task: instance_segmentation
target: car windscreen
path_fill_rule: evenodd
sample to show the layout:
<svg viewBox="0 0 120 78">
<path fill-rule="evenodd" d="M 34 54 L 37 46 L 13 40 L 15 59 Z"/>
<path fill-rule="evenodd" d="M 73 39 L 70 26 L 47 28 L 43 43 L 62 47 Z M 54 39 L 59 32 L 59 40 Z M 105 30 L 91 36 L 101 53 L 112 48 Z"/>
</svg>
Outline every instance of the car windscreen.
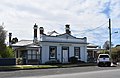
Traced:
<svg viewBox="0 0 120 78">
<path fill-rule="evenodd" d="M 99 59 L 100 58 L 109 58 L 109 56 L 107 55 L 100 55 Z"/>
</svg>

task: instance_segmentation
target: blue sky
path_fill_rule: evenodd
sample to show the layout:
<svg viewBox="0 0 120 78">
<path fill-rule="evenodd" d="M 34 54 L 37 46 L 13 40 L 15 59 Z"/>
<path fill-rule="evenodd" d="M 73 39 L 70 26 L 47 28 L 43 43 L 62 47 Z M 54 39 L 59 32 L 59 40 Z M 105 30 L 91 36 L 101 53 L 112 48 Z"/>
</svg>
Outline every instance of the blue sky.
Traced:
<svg viewBox="0 0 120 78">
<path fill-rule="evenodd" d="M 0 23 L 4 22 L 4 26 L 7 31 L 13 33 L 13 37 L 18 37 L 19 40 L 24 39 L 28 39 L 32 40 L 33 38 L 33 26 L 36 22 L 39 27 L 44 27 L 46 33 L 56 30 L 59 33 L 64 33 L 64 25 L 66 24 L 70 24 L 72 35 L 79 37 L 87 37 L 89 43 L 91 43 L 102 46 L 106 40 L 107 41 L 109 39 L 108 30 L 108 18 L 111 18 L 112 22 L 112 43 L 115 45 L 120 44 L 120 0 L 0 0 Z M 119 32 L 117 33 L 113 33 L 117 31 Z M 7 36 L 8 38 L 8 33 Z"/>
</svg>

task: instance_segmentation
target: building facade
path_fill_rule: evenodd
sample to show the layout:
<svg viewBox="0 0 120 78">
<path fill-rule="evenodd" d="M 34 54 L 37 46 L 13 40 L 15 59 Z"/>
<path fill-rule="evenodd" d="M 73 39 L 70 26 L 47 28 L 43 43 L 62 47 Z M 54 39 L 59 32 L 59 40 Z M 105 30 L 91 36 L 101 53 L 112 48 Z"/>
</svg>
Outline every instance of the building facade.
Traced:
<svg viewBox="0 0 120 78">
<path fill-rule="evenodd" d="M 88 62 L 96 62 L 97 60 L 98 55 L 101 49 L 100 49 L 98 45 L 93 44 L 89 43 L 87 46 L 87 52 L 88 56 L 87 54 L 88 58 L 87 56 Z"/>
<path fill-rule="evenodd" d="M 74 56 L 78 58 L 78 60 L 80 60 L 86 62 L 87 62 L 87 38 L 85 37 L 81 38 L 77 38 L 71 35 L 70 26 L 71 25 L 65 25 L 65 33 L 61 34 L 54 35 L 54 36 L 52 35 L 53 33 L 49 35 L 46 35 L 44 32 L 44 28 L 42 27 L 39 28 L 40 36 L 38 40 L 37 33 L 38 26 L 35 23 L 34 28 L 34 39 L 32 40 L 24 40 L 18 41 L 16 44 L 12 44 L 12 48 L 13 48 L 15 52 L 15 57 L 17 58 L 21 58 L 25 60 L 23 60 L 24 64 L 44 64 L 49 61 L 54 60 L 56 60 L 60 62 L 61 63 L 69 63 L 69 58 Z"/>
</svg>

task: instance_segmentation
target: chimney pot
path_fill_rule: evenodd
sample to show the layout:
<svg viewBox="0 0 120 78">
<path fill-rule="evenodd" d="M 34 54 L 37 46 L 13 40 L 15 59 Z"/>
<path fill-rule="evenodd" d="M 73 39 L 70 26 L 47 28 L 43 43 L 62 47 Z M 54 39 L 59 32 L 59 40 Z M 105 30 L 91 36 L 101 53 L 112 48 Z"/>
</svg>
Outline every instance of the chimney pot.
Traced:
<svg viewBox="0 0 120 78">
<path fill-rule="evenodd" d="M 38 28 L 38 24 L 37 26 L 35 22 L 34 29 L 37 29 Z"/>
<path fill-rule="evenodd" d="M 12 39 L 12 33 L 9 33 L 9 46 L 11 46 L 11 41 L 12 43 L 11 37 Z"/>
<path fill-rule="evenodd" d="M 34 40 L 32 41 L 36 42 L 37 40 L 37 31 L 38 25 L 36 25 L 36 22 L 33 28 L 34 30 Z"/>
<path fill-rule="evenodd" d="M 65 25 L 66 29 L 65 27 L 66 31 L 66 33 L 69 34 L 71 34 L 70 27 L 70 25 L 68 24 Z"/>
<path fill-rule="evenodd" d="M 41 27 L 38 29 L 40 30 L 40 34 L 44 34 L 44 29 L 45 28 Z"/>
</svg>

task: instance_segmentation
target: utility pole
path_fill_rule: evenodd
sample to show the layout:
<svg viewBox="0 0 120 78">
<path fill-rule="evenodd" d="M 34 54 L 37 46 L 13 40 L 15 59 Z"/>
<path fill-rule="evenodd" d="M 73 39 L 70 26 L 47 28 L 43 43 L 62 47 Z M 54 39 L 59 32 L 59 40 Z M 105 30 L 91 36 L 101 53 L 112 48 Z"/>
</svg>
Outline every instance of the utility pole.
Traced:
<svg viewBox="0 0 120 78">
<path fill-rule="evenodd" d="M 110 41 L 109 46 L 109 53 L 111 57 L 111 19 L 109 17 L 109 28 L 108 26 L 109 30 L 109 43 Z"/>
</svg>

